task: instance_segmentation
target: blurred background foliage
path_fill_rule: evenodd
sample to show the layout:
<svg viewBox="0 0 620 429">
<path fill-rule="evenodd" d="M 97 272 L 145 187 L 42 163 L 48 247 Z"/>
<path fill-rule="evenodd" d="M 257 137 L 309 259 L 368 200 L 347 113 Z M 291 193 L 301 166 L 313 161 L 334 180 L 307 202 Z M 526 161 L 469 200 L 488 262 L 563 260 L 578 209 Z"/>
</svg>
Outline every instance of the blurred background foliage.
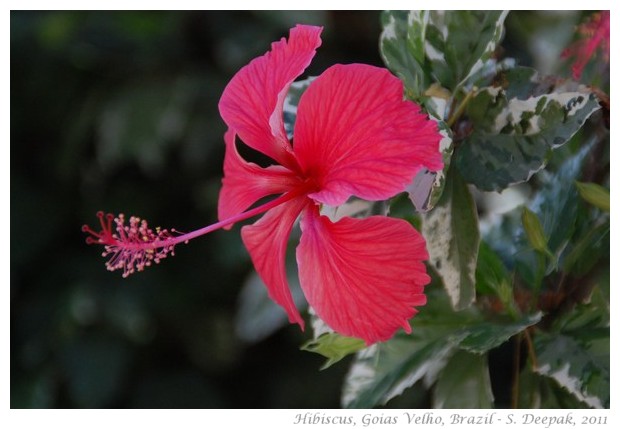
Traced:
<svg viewBox="0 0 620 429">
<path fill-rule="evenodd" d="M 311 334 L 289 324 L 259 341 L 236 331 L 236 320 L 242 286 L 253 271 L 236 226 L 177 248 L 177 256 L 128 280 L 105 270 L 99 248 L 86 246 L 80 227 L 85 223 L 95 224 L 97 210 L 138 215 L 147 218 L 151 224 L 190 230 L 214 222 L 222 171 L 224 126 L 216 107 L 223 88 L 236 71 L 299 23 L 324 25 L 323 44 L 306 74 L 317 75 L 332 63 L 362 62 L 382 66 L 378 51 L 379 11 L 300 12 L 11 12 L 11 198 L 11 408 L 81 407 L 252 408 L 339 408 L 341 387 L 347 368 L 346 361 L 321 372 L 322 357 L 298 349 Z M 569 65 L 559 61 L 559 53 L 571 41 L 580 13 L 511 13 L 506 22 L 505 55 L 549 73 L 570 76 Z M 390 406 L 427 406 L 427 399 L 400 397 Z"/>
</svg>

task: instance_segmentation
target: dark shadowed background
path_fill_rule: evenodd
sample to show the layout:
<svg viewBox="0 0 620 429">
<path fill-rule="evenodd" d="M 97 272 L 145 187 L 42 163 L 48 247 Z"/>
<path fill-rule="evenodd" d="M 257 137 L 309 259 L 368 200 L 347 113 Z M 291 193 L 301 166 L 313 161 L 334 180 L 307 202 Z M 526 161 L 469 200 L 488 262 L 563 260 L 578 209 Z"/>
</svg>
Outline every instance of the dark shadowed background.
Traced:
<svg viewBox="0 0 620 429">
<path fill-rule="evenodd" d="M 323 44 L 307 73 L 317 75 L 334 62 L 362 62 L 381 65 L 377 47 L 380 28 L 378 12 L 12 12 L 11 22 L 11 407 L 337 407 L 345 365 L 320 372 L 321 357 L 298 349 L 308 335 L 295 326 L 288 326 L 255 345 L 242 340 L 234 333 L 239 289 L 253 268 L 236 229 L 218 232 L 177 248 L 177 256 L 156 267 L 126 279 L 105 270 L 100 248 L 86 245 L 80 228 L 84 222 L 95 226 L 97 210 L 140 215 L 153 225 L 189 230 L 214 222 L 222 172 L 224 124 L 216 107 L 223 88 L 238 69 L 265 51 L 297 22 L 324 25 Z"/>
<path fill-rule="evenodd" d="M 324 25 L 323 44 L 306 74 L 317 75 L 334 63 L 363 62 L 382 66 L 378 51 L 379 12 L 11 12 L 11 153 L 11 293 L 11 408 L 83 407 L 250 408 L 339 408 L 340 388 L 347 369 L 346 361 L 321 372 L 322 357 L 298 349 L 311 334 L 287 325 L 261 341 L 250 341 L 237 334 L 236 320 L 240 290 L 253 269 L 236 227 L 231 231 L 219 231 L 177 248 L 176 257 L 127 279 L 105 270 L 100 248 L 85 245 L 82 224 L 96 225 L 97 210 L 143 216 L 153 226 L 192 230 L 215 221 L 224 150 L 222 138 L 225 128 L 216 107 L 224 86 L 239 68 L 266 51 L 296 23 Z M 532 63 L 531 46 L 506 40 L 504 46 L 523 64 Z M 507 23 L 518 37 L 526 37 L 530 14 L 511 14 Z M 551 37 L 571 38 L 573 20 L 562 19 L 562 33 L 550 32 Z M 425 405 L 424 399 L 403 397 L 399 406 Z"/>
</svg>

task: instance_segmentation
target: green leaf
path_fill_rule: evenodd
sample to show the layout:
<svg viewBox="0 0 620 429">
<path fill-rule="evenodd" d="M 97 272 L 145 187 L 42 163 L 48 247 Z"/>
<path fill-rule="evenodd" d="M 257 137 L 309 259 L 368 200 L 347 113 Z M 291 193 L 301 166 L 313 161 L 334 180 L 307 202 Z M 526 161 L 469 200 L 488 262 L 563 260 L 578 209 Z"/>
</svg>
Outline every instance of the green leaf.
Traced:
<svg viewBox="0 0 620 429">
<path fill-rule="evenodd" d="M 580 201 L 574 184 L 575 178 L 581 174 L 583 163 L 590 152 L 592 146 L 586 145 L 574 155 L 566 160 L 555 173 L 546 174 L 540 174 L 539 178 L 542 185 L 540 190 L 535 195 L 529 207 L 539 218 L 542 224 L 545 236 L 548 237 L 548 246 L 554 255 L 558 255 L 572 238 L 575 231 L 575 226 L 579 213 Z"/>
<path fill-rule="evenodd" d="M 366 347 L 363 340 L 356 338 L 342 336 L 336 333 L 326 333 L 315 339 L 309 341 L 301 346 L 301 350 L 309 351 L 323 355 L 328 359 L 320 369 L 325 369 L 336 363 L 345 357 Z"/>
<path fill-rule="evenodd" d="M 523 409 L 578 409 L 589 408 L 586 404 L 580 401 L 555 382 L 555 380 L 535 373 L 526 367 L 519 373 L 519 385 L 518 408 Z"/>
<path fill-rule="evenodd" d="M 494 401 L 486 355 L 473 354 L 463 351 L 459 351 L 452 356 L 438 378 L 433 397 L 433 408 L 468 409 L 493 408 Z"/>
<path fill-rule="evenodd" d="M 532 247 L 537 251 L 548 256 L 553 257 L 547 245 L 548 240 L 544 233 L 542 225 L 536 214 L 526 207 L 524 207 L 522 211 L 522 222 L 526 236 Z"/>
<path fill-rule="evenodd" d="M 466 335 L 460 343 L 460 348 L 473 353 L 481 354 L 499 346 L 515 335 L 536 324 L 542 319 L 542 313 L 539 312 L 534 314 L 524 316 L 519 320 L 513 322 L 507 321 L 493 321 L 487 320 L 474 325 L 470 326 L 465 329 Z"/>
<path fill-rule="evenodd" d="M 610 224 L 608 219 L 607 221 L 589 230 L 587 234 L 579 239 L 575 245 L 566 256 L 563 262 L 563 271 L 579 277 L 585 276 L 603 256 L 609 255 L 609 244 Z"/>
<path fill-rule="evenodd" d="M 591 335 L 586 341 L 578 342 L 575 338 L 565 335 L 538 333 L 534 340 L 538 366 L 534 370 L 540 374 L 553 379 L 576 398 L 594 408 L 608 408 L 610 404 L 610 378 L 609 355 L 609 329 L 605 332 L 601 332 L 599 338 L 595 338 Z"/>
<path fill-rule="evenodd" d="M 553 380 L 574 397 L 592 407 L 608 409 L 610 398 L 610 314 L 609 302 L 600 292 L 599 288 L 595 288 L 589 303 L 576 306 L 572 311 L 565 314 L 553 322 L 550 333 L 538 333 L 534 339 L 534 343 L 537 356 L 537 365 L 536 372 Z"/>
<path fill-rule="evenodd" d="M 601 309 L 607 316 L 607 320 L 606 325 L 609 325 L 610 301 L 610 272 L 609 261 L 605 267 L 599 270 L 594 278 L 596 285 L 593 289 L 589 304 Z"/>
<path fill-rule="evenodd" d="M 504 283 L 509 283 L 508 273 L 504 264 L 497 254 L 484 240 L 480 242 L 477 264 L 476 275 L 476 288 L 479 293 L 488 295 L 492 294 L 500 296 L 499 291 Z"/>
<path fill-rule="evenodd" d="M 312 307 L 308 307 L 313 336 L 312 340 L 308 341 L 299 348 L 302 350 L 317 353 L 322 355 L 328 359 L 320 368 L 322 370 L 326 369 L 351 354 L 358 352 L 366 347 L 364 341 L 358 338 L 348 337 L 343 336 L 337 333 L 331 328 L 320 318 L 316 314 Z"/>
<path fill-rule="evenodd" d="M 553 332 L 563 333 L 579 339 L 580 342 L 587 343 L 593 340 L 597 340 L 601 337 L 600 333 L 609 330 L 610 322 L 610 314 L 609 301 L 603 297 L 595 297 L 594 292 L 592 298 L 588 304 L 581 304 L 576 306 L 571 312 L 567 313 L 555 321 L 553 325 Z M 609 353 L 609 347 L 606 347 L 607 353 Z"/>
<path fill-rule="evenodd" d="M 479 246 L 478 263 L 476 271 L 476 285 L 479 292 L 486 294 L 497 294 L 501 284 L 509 281 L 508 273 L 502 261 L 494 251 L 485 241 L 481 241 Z"/>
<path fill-rule="evenodd" d="M 610 192 L 605 188 L 595 183 L 590 183 L 576 182 L 577 189 L 580 195 L 584 200 L 598 208 L 603 211 L 609 213 L 610 211 Z"/>
<path fill-rule="evenodd" d="M 553 150 L 563 145 L 582 127 L 588 117 L 600 107 L 594 93 L 569 81 L 563 84 L 551 85 L 548 81 L 540 80 L 532 69 L 517 68 L 504 72 L 497 80 L 503 85 L 480 89 L 467 106 L 466 115 L 471 122 L 472 133 L 461 143 L 455 153 L 454 162 L 466 181 L 485 191 L 500 191 L 509 186 L 526 181 L 535 173 L 544 168 Z"/>
<path fill-rule="evenodd" d="M 426 89 L 430 84 L 430 78 L 424 69 L 424 44 L 426 23 L 428 19 L 429 12 L 425 11 L 414 12 L 398 11 L 385 11 L 381 16 L 383 31 L 380 37 L 380 52 L 386 66 L 404 82 L 408 98 L 420 101 Z"/>
<path fill-rule="evenodd" d="M 475 273 L 479 242 L 480 237 L 477 212 L 474 200 L 465 183 L 455 170 L 450 169 L 442 196 L 434 210 L 422 216 L 422 234 L 426 239 L 431 263 L 441 277 L 455 309 L 462 309 L 468 307 L 475 299 Z"/>
<path fill-rule="evenodd" d="M 430 13 L 430 22 L 427 30 L 425 52 L 432 65 L 433 74 L 444 87 L 454 90 L 470 76 L 482 69 L 486 61 L 491 57 L 503 35 L 503 23 L 508 13 L 507 11 L 435 11 Z"/>
<path fill-rule="evenodd" d="M 456 152 L 454 161 L 466 181 L 475 185 L 479 189 L 485 191 L 500 191 L 511 185 L 528 181 L 530 177 L 544 167 L 551 153 L 551 149 L 535 139 L 526 136 L 497 134 L 498 135 L 487 135 L 475 130 L 463 143 Z"/>
<path fill-rule="evenodd" d="M 475 87 L 480 88 L 490 86 L 492 85 L 496 77 L 503 72 L 515 68 L 516 62 L 514 58 L 505 58 L 499 61 L 494 58 L 490 58 L 484 63 L 483 67 L 476 72 L 471 74 L 467 79 L 467 88 L 471 88 Z"/>
<path fill-rule="evenodd" d="M 495 295 L 499 300 L 507 312 L 515 320 L 520 312 L 514 300 L 514 293 L 512 283 L 504 264 L 497 254 L 485 241 L 481 241 L 479 248 L 478 260 L 476 272 L 476 290 L 479 294 L 488 295 Z"/>
</svg>

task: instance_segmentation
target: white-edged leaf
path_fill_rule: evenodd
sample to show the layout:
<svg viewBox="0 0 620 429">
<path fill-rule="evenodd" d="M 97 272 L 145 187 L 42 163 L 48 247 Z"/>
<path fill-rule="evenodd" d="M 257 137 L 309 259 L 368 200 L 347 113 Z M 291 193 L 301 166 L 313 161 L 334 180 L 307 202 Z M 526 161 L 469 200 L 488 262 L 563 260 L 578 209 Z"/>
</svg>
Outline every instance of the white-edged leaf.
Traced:
<svg viewBox="0 0 620 429">
<path fill-rule="evenodd" d="M 419 338 L 419 341 L 414 341 L 410 338 L 395 338 L 385 343 L 376 344 L 360 352 L 357 356 L 347 375 L 343 389 L 342 405 L 347 408 L 367 408 L 379 405 L 385 405 L 390 399 L 401 394 L 406 389 L 422 379 L 429 385 L 433 383 L 437 374 L 444 366 L 448 358 L 456 349 L 455 343 L 443 338 L 436 337 L 429 341 Z"/>
<path fill-rule="evenodd" d="M 536 324 L 542 319 L 542 312 L 522 316 L 519 320 L 500 323 L 488 321 L 486 323 L 482 322 L 467 328 L 467 336 L 461 342 L 459 346 L 462 349 L 475 354 L 483 354 L 499 346 L 527 328 Z"/>
<path fill-rule="evenodd" d="M 553 150 L 565 144 L 584 124 L 591 114 L 601 108 L 593 92 L 584 86 L 570 81 L 557 81 L 540 78 L 534 69 L 520 67 L 503 72 L 498 80 L 502 85 L 480 89 L 467 105 L 466 116 L 473 130 L 455 151 L 454 162 L 466 181 L 485 191 L 500 191 L 509 186 L 527 181 L 536 173 L 545 167 Z"/>
<path fill-rule="evenodd" d="M 482 40 L 479 49 L 479 57 L 471 67 L 467 75 L 462 79 L 461 84 L 482 70 L 491 58 L 503 36 L 505 19 L 508 15 L 509 11 L 501 11 L 495 22 L 493 30 L 489 32 L 488 38 Z M 476 52 L 476 56 L 478 56 L 478 52 Z"/>
<path fill-rule="evenodd" d="M 424 54 L 423 49 L 425 20 L 429 12 L 420 12 L 420 20 L 414 24 L 410 19 L 413 15 L 405 11 L 385 11 L 381 16 L 383 31 L 380 37 L 380 52 L 387 67 L 403 81 L 406 89 L 407 98 L 419 101 L 425 90 L 430 83 L 430 79 L 422 67 Z M 415 25 L 416 31 L 411 33 L 414 37 L 410 36 L 410 28 Z"/>
<path fill-rule="evenodd" d="M 480 237 L 476 206 L 470 191 L 456 170 L 450 169 L 445 187 L 439 201 L 433 210 L 422 215 L 422 233 L 426 240 L 431 263 L 439 275 L 455 309 L 464 309 L 473 303 L 475 299 L 475 275 Z"/>
<path fill-rule="evenodd" d="M 609 329 L 601 333 L 600 338 L 592 340 L 588 343 L 578 342 L 573 338 L 567 335 L 557 334 L 538 334 L 535 339 L 535 343 L 538 365 L 535 369 L 537 373 L 551 378 L 579 400 L 594 408 L 608 408 L 610 404 Z"/>
</svg>

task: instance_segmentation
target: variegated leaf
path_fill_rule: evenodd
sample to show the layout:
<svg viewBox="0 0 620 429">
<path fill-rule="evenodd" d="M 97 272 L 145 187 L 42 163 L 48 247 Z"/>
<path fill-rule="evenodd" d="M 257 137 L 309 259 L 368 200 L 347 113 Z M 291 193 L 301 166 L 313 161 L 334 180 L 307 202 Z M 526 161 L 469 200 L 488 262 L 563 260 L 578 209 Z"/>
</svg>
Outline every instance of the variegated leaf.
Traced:
<svg viewBox="0 0 620 429">
<path fill-rule="evenodd" d="M 446 338 L 434 337 L 430 340 L 425 340 L 416 336 L 416 340 L 406 337 L 395 338 L 385 343 L 376 344 L 360 352 L 357 356 L 347 375 L 344 386 L 342 401 L 343 406 L 347 408 L 367 408 L 384 404 L 420 380 L 426 379 L 426 385 L 431 385 L 435 380 L 437 374 L 445 365 L 448 359 L 456 349 L 455 343 Z"/>
<path fill-rule="evenodd" d="M 422 216 L 422 233 L 426 239 L 431 263 L 442 279 L 446 290 L 451 299 L 454 309 L 462 309 L 468 307 L 475 299 L 475 275 L 479 242 L 480 237 L 477 212 L 474 200 L 466 185 L 458 173 L 453 168 L 449 172 L 443 194 L 434 209 Z"/>
<path fill-rule="evenodd" d="M 610 402 L 609 329 L 601 331 L 600 338 L 592 339 L 589 344 L 578 343 L 574 338 L 565 335 L 551 334 L 537 334 L 535 343 L 538 365 L 535 369 L 537 373 L 551 378 L 578 399 L 594 408 L 609 408 Z M 594 337 L 594 329 L 589 333 L 589 337 Z M 604 343 L 601 347 L 597 347 L 596 342 Z"/>
<path fill-rule="evenodd" d="M 460 344 L 460 348 L 469 352 L 477 354 L 483 354 L 492 349 L 497 347 L 515 335 L 536 324 L 542 319 L 542 313 L 538 312 L 533 314 L 522 316 L 519 320 L 513 321 L 505 321 L 500 324 L 498 320 L 496 323 L 483 323 L 469 327 L 467 330 L 467 335 Z"/>
<path fill-rule="evenodd" d="M 385 11 L 381 17 L 383 31 L 380 37 L 380 52 L 387 67 L 403 81 L 406 89 L 407 98 L 419 101 L 430 83 L 430 77 L 423 68 L 424 64 L 424 45 L 426 22 L 428 18 L 429 12 L 419 12 L 415 15 L 405 11 Z"/>
<path fill-rule="evenodd" d="M 497 80 L 502 86 L 487 87 L 478 91 L 467 107 L 466 114 L 471 124 L 472 133 L 461 143 L 455 153 L 454 162 L 466 181 L 485 191 L 500 191 L 511 185 L 529 180 L 533 174 L 544 168 L 553 150 L 567 142 L 583 125 L 588 117 L 600 107 L 594 94 L 586 88 L 568 81 L 559 83 L 539 78 L 534 70 L 525 68 L 515 68 L 502 74 Z"/>
</svg>

